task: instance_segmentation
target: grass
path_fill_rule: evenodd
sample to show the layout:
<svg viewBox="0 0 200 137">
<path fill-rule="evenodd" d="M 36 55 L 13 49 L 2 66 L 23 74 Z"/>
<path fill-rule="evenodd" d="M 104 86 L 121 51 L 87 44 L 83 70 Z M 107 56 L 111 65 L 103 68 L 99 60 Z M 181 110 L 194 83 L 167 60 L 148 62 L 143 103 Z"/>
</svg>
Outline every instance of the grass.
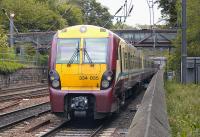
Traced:
<svg viewBox="0 0 200 137">
<path fill-rule="evenodd" d="M 172 134 L 173 137 L 200 137 L 200 85 L 196 85 L 192 84 L 186 85 L 179 84 L 173 81 L 169 81 L 165 83 L 166 94 L 167 100 L 167 104 L 168 116 Z"/>
</svg>

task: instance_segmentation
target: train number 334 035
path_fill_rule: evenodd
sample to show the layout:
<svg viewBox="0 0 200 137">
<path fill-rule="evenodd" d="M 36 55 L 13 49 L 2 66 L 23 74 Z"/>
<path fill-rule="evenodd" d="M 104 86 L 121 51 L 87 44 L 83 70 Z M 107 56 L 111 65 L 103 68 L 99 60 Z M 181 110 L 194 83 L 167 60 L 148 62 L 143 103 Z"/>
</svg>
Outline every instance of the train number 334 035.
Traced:
<svg viewBox="0 0 200 137">
<path fill-rule="evenodd" d="M 79 80 L 98 80 L 100 78 L 97 76 L 81 76 L 80 75 Z"/>
</svg>

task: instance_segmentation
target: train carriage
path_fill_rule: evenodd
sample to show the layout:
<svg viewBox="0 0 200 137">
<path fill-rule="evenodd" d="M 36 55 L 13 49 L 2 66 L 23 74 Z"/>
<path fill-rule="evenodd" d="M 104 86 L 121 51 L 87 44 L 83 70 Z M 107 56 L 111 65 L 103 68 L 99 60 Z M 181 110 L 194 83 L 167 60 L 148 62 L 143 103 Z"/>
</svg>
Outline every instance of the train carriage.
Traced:
<svg viewBox="0 0 200 137">
<path fill-rule="evenodd" d="M 137 83 L 142 81 L 155 73 L 152 62 L 148 61 L 134 46 L 128 44 L 121 38 L 107 29 L 100 27 L 88 25 L 79 25 L 75 26 L 72 26 L 59 31 L 54 36 L 51 49 L 51 54 L 49 60 L 49 85 L 50 99 L 52 110 L 55 114 L 60 114 L 66 117 L 70 116 L 71 117 L 80 115 L 91 116 L 96 119 L 101 118 L 110 113 L 117 111 L 122 104 L 124 104 L 126 91 L 133 87 Z"/>
</svg>

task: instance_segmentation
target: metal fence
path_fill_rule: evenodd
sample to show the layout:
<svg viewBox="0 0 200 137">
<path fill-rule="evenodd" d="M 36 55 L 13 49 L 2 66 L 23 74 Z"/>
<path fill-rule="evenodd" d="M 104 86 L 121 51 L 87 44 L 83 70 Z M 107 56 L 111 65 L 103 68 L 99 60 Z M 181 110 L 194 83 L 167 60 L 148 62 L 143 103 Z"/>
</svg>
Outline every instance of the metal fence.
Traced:
<svg viewBox="0 0 200 137">
<path fill-rule="evenodd" d="M 24 64 L 32 66 L 44 66 L 44 65 L 46 66 L 48 61 L 46 57 L 45 59 L 44 56 L 43 56 L 38 53 L 36 53 L 36 54 L 32 56 L 28 55 L 25 53 L 19 53 L 17 54 L 15 49 L 11 48 L 0 48 L 0 61 L 3 62 L 12 62 Z"/>
</svg>

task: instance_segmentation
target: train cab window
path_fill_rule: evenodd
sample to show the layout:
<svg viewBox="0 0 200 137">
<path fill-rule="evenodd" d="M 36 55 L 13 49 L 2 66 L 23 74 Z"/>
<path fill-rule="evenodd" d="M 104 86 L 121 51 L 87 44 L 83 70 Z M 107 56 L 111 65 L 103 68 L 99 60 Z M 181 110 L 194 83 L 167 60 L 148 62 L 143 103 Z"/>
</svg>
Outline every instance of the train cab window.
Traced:
<svg viewBox="0 0 200 137">
<path fill-rule="evenodd" d="M 57 46 L 57 50 L 56 63 L 66 64 L 67 63 L 71 60 L 74 61 L 71 63 L 79 63 L 80 58 L 79 51 L 80 39 L 58 39 Z"/>
<path fill-rule="evenodd" d="M 84 39 L 84 42 L 83 63 L 90 63 L 88 62 L 92 61 L 92 63 L 106 63 L 107 53 L 108 42 L 108 38 L 87 38 L 89 39 Z"/>
</svg>

